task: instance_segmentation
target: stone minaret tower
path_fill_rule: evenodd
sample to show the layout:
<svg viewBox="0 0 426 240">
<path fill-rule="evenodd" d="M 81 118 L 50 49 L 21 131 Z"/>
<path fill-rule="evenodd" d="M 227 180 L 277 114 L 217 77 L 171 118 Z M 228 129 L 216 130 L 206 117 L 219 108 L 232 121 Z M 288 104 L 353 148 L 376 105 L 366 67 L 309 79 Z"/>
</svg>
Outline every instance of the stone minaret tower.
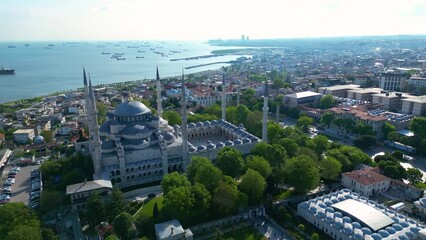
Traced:
<svg viewBox="0 0 426 240">
<path fill-rule="evenodd" d="M 226 121 L 226 87 L 225 78 L 225 74 L 223 74 L 222 88 L 221 95 L 221 104 L 222 116 L 222 120 Z"/>
<path fill-rule="evenodd" d="M 159 73 L 158 67 L 157 66 L 156 73 L 156 83 L 157 91 L 156 89 L 157 97 L 157 116 L 160 118 L 162 118 L 163 113 L 162 106 L 161 89 L 161 87 Z"/>
<path fill-rule="evenodd" d="M 186 110 L 187 104 L 187 100 L 185 83 L 183 69 L 182 71 L 182 128 L 181 126 L 182 132 L 182 154 L 184 169 L 185 171 L 190 162 L 190 161 L 188 153 L 188 138 L 187 123 L 187 108 Z"/>
<path fill-rule="evenodd" d="M 265 84 L 264 91 L 265 89 L 264 96 L 264 105 L 262 110 L 263 110 L 262 130 L 262 141 L 266 142 L 268 141 L 267 134 L 267 130 L 268 112 L 269 111 L 268 104 L 268 82 L 269 81 L 265 80 Z"/>
<path fill-rule="evenodd" d="M 240 105 L 240 81 L 237 88 L 237 106 Z"/>
<path fill-rule="evenodd" d="M 88 87 L 90 107 L 89 106 L 90 112 L 90 118 L 89 125 L 91 140 L 90 138 L 91 148 L 91 153 L 92 159 L 94 166 L 94 177 L 93 175 L 94 180 L 100 179 L 102 178 L 101 151 L 101 143 L 99 133 L 99 128 L 97 120 L 97 113 L 96 102 L 93 89 L 91 80 L 89 74 L 89 87 Z"/>
</svg>

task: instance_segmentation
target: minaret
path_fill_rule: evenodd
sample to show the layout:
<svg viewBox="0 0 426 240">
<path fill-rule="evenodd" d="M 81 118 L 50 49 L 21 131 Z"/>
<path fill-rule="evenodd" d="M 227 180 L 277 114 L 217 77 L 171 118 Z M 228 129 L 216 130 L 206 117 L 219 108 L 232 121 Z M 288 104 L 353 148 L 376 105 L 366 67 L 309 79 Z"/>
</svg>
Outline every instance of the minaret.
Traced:
<svg viewBox="0 0 426 240">
<path fill-rule="evenodd" d="M 190 160 L 188 154 L 188 141 L 187 120 L 187 108 L 186 110 L 187 104 L 187 99 L 185 86 L 184 73 L 182 69 L 182 128 L 181 126 L 182 132 L 182 156 L 184 168 L 185 172 L 187 167 L 190 163 Z"/>
<path fill-rule="evenodd" d="M 240 105 L 240 84 L 239 82 L 237 89 L 237 106 Z"/>
<path fill-rule="evenodd" d="M 86 107 L 85 111 L 87 116 L 87 119 L 90 113 L 88 112 L 89 110 L 90 105 L 89 96 L 88 86 L 87 79 L 86 75 L 85 68 L 83 68 L 83 72 L 84 86 L 85 102 L 85 109 Z"/>
<path fill-rule="evenodd" d="M 159 73 L 158 67 L 157 65 L 156 73 L 157 91 L 156 89 L 157 95 L 157 116 L 160 118 L 162 118 L 163 111 L 162 108 L 161 88 Z"/>
<path fill-rule="evenodd" d="M 226 121 L 226 87 L 225 78 L 225 74 L 223 74 L 222 88 L 221 95 L 221 104 L 222 116 L 222 120 L 225 121 Z"/>
<path fill-rule="evenodd" d="M 94 177 L 93 175 L 94 180 L 100 179 L 102 178 L 101 153 L 101 143 L 99 133 L 99 128 L 97 120 L 97 114 L 96 103 L 90 75 L 89 76 L 89 87 L 88 92 L 89 90 L 90 108 L 91 113 L 89 123 L 91 131 L 90 130 L 91 140 L 91 145 L 92 143 L 91 151 L 92 159 L 94 166 Z"/>
<path fill-rule="evenodd" d="M 267 130 L 268 112 L 269 111 L 268 104 L 268 82 L 269 81 L 265 80 L 265 86 L 264 101 L 263 112 L 262 129 L 262 141 L 266 142 L 268 141 L 267 134 Z"/>
</svg>

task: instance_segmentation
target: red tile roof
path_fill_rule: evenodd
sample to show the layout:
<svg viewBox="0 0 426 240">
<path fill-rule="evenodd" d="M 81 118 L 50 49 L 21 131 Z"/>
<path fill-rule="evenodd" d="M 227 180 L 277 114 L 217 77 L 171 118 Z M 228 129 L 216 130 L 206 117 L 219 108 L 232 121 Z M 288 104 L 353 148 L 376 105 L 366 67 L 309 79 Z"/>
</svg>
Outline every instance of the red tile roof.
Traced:
<svg viewBox="0 0 426 240">
<path fill-rule="evenodd" d="M 355 171 L 343 173 L 342 175 L 354 180 L 359 183 L 363 185 L 371 185 L 377 183 L 388 181 L 392 180 L 391 179 L 381 174 L 372 171 L 366 170 L 355 170 Z"/>
</svg>

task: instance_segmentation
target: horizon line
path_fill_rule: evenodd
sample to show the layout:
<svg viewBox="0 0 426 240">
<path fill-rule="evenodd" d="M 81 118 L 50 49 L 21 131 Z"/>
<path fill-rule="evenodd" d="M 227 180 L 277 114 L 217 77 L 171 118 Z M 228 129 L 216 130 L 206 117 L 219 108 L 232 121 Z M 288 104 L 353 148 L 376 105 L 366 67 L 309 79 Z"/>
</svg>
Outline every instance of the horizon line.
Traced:
<svg viewBox="0 0 426 240">
<path fill-rule="evenodd" d="M 0 43 L 11 42 L 73 42 L 132 42 L 141 41 L 156 42 L 160 41 L 171 42 L 175 41 L 188 42 L 207 42 L 211 40 L 220 40 L 224 41 L 235 40 L 242 40 L 239 38 L 219 38 L 203 39 L 150 39 L 146 38 L 136 39 L 78 39 L 68 39 L 34 40 L 0 40 Z M 380 37 L 403 37 L 426 36 L 426 33 L 416 33 L 414 34 L 391 34 L 369 35 L 345 35 L 323 36 L 306 36 L 284 37 L 280 37 L 250 38 L 247 42 L 251 41 L 268 40 L 293 40 L 316 39 L 322 39 L 345 38 L 357 38 Z M 244 35 L 249 37 L 251 35 Z"/>
</svg>

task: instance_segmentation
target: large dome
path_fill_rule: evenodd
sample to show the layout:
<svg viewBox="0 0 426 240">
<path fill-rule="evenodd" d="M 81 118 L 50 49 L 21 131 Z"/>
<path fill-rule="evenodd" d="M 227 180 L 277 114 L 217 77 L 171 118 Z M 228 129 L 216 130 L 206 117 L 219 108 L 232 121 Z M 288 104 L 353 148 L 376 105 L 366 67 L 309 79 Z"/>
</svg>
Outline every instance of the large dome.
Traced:
<svg viewBox="0 0 426 240">
<path fill-rule="evenodd" d="M 137 101 L 133 101 L 129 102 L 124 102 L 117 106 L 117 107 L 114 112 L 114 115 L 120 117 L 135 116 L 142 115 L 147 113 L 151 113 L 151 110 L 142 103 Z"/>
</svg>

